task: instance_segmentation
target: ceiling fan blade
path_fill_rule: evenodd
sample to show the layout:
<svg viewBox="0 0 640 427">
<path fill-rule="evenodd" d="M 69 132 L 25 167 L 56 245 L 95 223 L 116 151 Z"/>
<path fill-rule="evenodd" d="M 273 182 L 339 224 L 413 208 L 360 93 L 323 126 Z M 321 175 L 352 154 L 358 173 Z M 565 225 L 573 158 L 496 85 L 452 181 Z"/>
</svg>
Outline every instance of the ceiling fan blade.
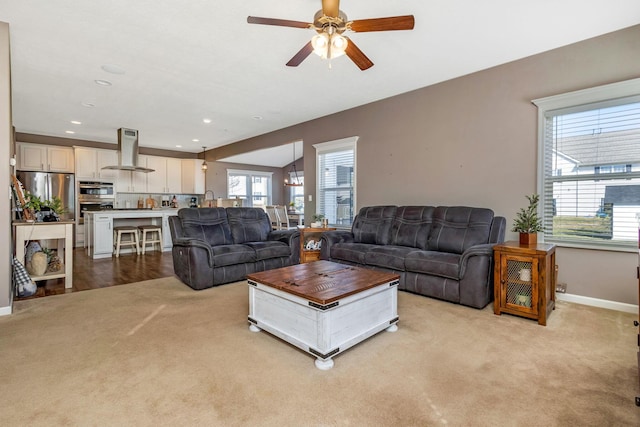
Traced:
<svg viewBox="0 0 640 427">
<path fill-rule="evenodd" d="M 356 20 L 351 23 L 351 30 L 358 32 L 384 31 L 397 30 L 410 30 L 414 28 L 415 19 L 413 15 L 404 15 L 406 16 L 401 16 L 382 18 L 377 18 L 360 20 Z"/>
<path fill-rule="evenodd" d="M 299 28 L 309 28 L 313 24 L 299 21 L 268 18 L 248 16 L 247 22 L 251 24 L 258 24 L 269 25 L 290 27 Z"/>
<path fill-rule="evenodd" d="M 374 65 L 372 61 L 354 44 L 352 40 L 348 39 L 347 46 L 345 50 L 345 54 L 363 71 L 373 66 Z"/>
<path fill-rule="evenodd" d="M 339 0 L 322 0 L 322 11 L 324 15 L 331 17 L 338 17 L 339 15 Z"/>
<path fill-rule="evenodd" d="M 299 52 L 294 55 L 294 57 L 285 65 L 294 67 L 297 66 L 313 52 L 313 47 L 311 41 L 309 41 Z"/>
</svg>

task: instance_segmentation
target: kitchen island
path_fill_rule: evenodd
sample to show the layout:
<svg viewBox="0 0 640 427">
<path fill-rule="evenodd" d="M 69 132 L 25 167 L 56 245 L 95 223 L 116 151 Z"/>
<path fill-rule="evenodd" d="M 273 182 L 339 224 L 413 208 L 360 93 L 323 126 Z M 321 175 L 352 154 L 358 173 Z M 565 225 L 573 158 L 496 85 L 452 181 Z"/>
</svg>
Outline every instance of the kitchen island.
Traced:
<svg viewBox="0 0 640 427">
<path fill-rule="evenodd" d="M 168 222 L 168 217 L 177 215 L 178 208 L 156 208 L 152 209 L 136 209 L 89 211 L 84 211 L 85 243 L 87 255 L 95 259 L 112 257 L 114 251 L 113 228 L 119 226 L 133 226 L 153 224 L 162 226 L 162 239 L 163 237 L 162 251 L 170 251 L 172 247 L 172 242 Z M 123 250 L 122 253 L 131 252 L 131 250 Z"/>
</svg>

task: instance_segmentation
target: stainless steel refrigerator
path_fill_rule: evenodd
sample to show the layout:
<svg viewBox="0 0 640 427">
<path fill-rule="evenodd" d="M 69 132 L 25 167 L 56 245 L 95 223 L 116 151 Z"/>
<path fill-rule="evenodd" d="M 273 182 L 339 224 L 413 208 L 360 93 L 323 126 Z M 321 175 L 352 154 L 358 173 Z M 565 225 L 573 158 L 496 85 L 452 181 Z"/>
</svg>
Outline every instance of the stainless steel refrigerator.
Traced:
<svg viewBox="0 0 640 427">
<path fill-rule="evenodd" d="M 65 212 L 60 217 L 61 220 L 75 220 L 75 181 L 74 174 L 65 173 L 33 172 L 18 171 L 16 175 L 18 179 L 23 185 L 25 190 L 33 194 L 38 196 L 43 200 L 52 200 L 55 195 L 61 199 Z"/>
</svg>

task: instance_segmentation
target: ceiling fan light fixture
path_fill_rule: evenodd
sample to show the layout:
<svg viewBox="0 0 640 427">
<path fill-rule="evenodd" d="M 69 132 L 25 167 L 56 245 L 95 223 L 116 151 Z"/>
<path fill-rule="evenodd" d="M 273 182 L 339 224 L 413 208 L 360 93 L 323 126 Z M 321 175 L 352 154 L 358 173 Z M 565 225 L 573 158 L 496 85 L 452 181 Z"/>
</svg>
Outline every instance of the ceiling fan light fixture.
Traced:
<svg viewBox="0 0 640 427">
<path fill-rule="evenodd" d="M 314 53 L 324 59 L 332 59 L 344 55 L 348 43 L 348 39 L 337 33 L 329 31 L 331 32 L 323 32 L 314 36 L 311 41 Z"/>
<path fill-rule="evenodd" d="M 331 37 L 331 46 L 330 57 L 335 58 L 344 55 L 347 47 L 348 41 L 347 39 L 339 34 L 333 34 Z"/>
<path fill-rule="evenodd" d="M 325 59 L 327 58 L 328 49 L 329 43 L 329 35 L 325 33 L 319 33 L 313 37 L 311 41 L 315 54 Z"/>
</svg>

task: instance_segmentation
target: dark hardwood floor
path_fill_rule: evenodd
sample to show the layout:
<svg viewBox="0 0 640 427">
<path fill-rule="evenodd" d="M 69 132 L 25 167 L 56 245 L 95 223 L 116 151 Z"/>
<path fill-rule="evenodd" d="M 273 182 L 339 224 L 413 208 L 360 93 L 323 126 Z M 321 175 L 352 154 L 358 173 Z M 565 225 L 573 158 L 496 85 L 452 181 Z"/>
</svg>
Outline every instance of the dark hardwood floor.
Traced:
<svg viewBox="0 0 640 427">
<path fill-rule="evenodd" d="M 58 279 L 38 282 L 38 292 L 33 296 L 27 298 L 34 298 L 71 292 L 82 291 L 137 282 L 147 280 L 174 276 L 172 256 L 171 251 L 165 252 L 153 251 L 147 252 L 143 255 L 129 254 L 121 254 L 118 258 L 114 257 L 94 260 L 86 255 L 86 251 L 82 248 L 75 248 L 73 252 L 73 287 L 65 290 L 64 279 Z M 27 299 L 15 297 L 16 300 Z"/>
</svg>

